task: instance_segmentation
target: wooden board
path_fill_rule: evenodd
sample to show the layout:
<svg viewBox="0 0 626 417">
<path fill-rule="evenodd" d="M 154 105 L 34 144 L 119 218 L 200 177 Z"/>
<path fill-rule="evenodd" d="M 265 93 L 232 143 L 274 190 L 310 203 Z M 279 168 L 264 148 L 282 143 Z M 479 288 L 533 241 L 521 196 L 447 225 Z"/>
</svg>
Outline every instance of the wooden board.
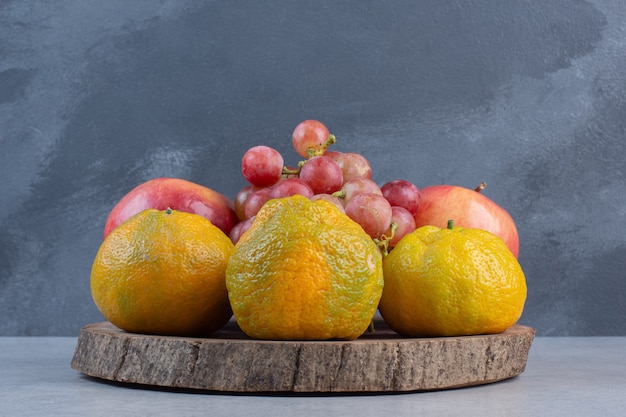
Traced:
<svg viewBox="0 0 626 417">
<path fill-rule="evenodd" d="M 445 389 L 484 384 L 514 377 L 524 372 L 535 329 L 517 324 L 502 334 L 461 337 L 429 338 L 404 338 L 389 329 L 382 320 L 376 319 L 375 324 L 376 332 L 366 334 L 354 341 L 262 341 L 249 339 L 233 321 L 209 338 L 166 337 L 127 333 L 106 322 L 91 324 L 81 329 L 71 366 L 76 370 L 90 376 L 118 382 L 225 392 L 248 392 L 263 393 L 292 392 L 315 393 L 398 392 Z"/>
</svg>

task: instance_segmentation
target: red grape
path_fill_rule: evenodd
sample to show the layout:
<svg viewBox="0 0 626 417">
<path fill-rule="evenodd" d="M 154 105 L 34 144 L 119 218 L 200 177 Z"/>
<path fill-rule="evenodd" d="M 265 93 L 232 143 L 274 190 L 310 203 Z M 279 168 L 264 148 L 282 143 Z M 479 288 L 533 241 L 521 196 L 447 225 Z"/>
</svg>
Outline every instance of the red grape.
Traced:
<svg viewBox="0 0 626 417">
<path fill-rule="evenodd" d="M 307 160 L 301 167 L 299 177 L 310 186 L 315 194 L 328 193 L 332 193 L 339 190 L 342 186 L 343 182 L 343 176 L 341 168 L 333 159 L 326 156 L 316 156 Z"/>
<path fill-rule="evenodd" d="M 232 242 L 236 244 L 243 233 L 247 231 L 252 224 L 256 216 L 253 216 L 249 218 L 236 224 L 231 230 L 229 236 Z"/>
<path fill-rule="evenodd" d="M 289 178 L 282 180 L 271 187 L 270 198 L 278 198 L 290 196 L 297 194 L 310 198 L 315 194 L 312 190 L 309 185 L 299 178 Z"/>
<path fill-rule="evenodd" d="M 250 148 L 245 153 L 242 159 L 242 173 L 244 177 L 250 184 L 262 187 L 271 186 L 280 180 L 284 162 L 282 155 L 276 150 L 270 147 L 261 145 Z"/>
<path fill-rule="evenodd" d="M 316 120 L 305 120 L 296 126 L 292 135 L 292 143 L 294 148 L 299 155 L 307 159 L 317 153 L 323 154 L 328 144 L 329 139 L 330 143 L 334 142 L 334 136 L 330 135 L 327 127 L 322 123 Z"/>
<path fill-rule="evenodd" d="M 366 194 L 370 193 L 377 194 L 382 196 L 382 192 L 379 186 L 374 182 L 370 180 L 363 178 L 357 178 L 344 182 L 340 192 L 341 196 L 344 200 L 344 205 L 355 196 L 359 194 Z"/>
<path fill-rule="evenodd" d="M 246 220 L 253 216 L 256 215 L 263 205 L 270 199 L 271 189 L 270 187 L 265 187 L 257 190 L 251 193 L 246 200 L 244 206 L 244 216 Z"/>
<path fill-rule="evenodd" d="M 247 185 L 240 190 L 236 195 L 234 201 L 234 209 L 237 216 L 240 221 L 242 221 L 246 219 L 244 211 L 245 203 L 249 195 L 258 189 L 258 187 L 251 185 Z"/>
<path fill-rule="evenodd" d="M 389 229 L 391 222 L 392 212 L 390 204 L 382 195 L 371 193 L 359 194 L 350 199 L 345 206 L 345 212 L 349 217 L 360 225 L 369 236 L 376 239 L 381 237 L 385 231 Z"/>
<path fill-rule="evenodd" d="M 392 206 L 399 206 L 405 208 L 414 216 L 418 210 L 421 203 L 422 197 L 420 192 L 416 186 L 410 182 L 405 180 L 394 180 L 389 182 L 388 182 L 381 187 L 382 195 L 388 200 Z"/>
<path fill-rule="evenodd" d="M 372 170 L 368 160 L 360 154 L 350 152 L 346 153 L 335 151 L 328 151 L 325 155 L 334 159 L 341 168 L 345 182 L 355 178 L 359 178 L 372 179 Z"/>
<path fill-rule="evenodd" d="M 329 194 L 321 193 L 323 194 L 317 194 L 311 197 L 310 200 L 314 201 L 319 200 L 325 200 L 333 204 L 343 213 L 345 213 L 345 209 L 341 199 Z"/>
<path fill-rule="evenodd" d="M 396 206 L 391 206 L 392 213 L 391 222 L 396 225 L 393 235 L 388 242 L 388 247 L 392 248 L 407 234 L 413 232 L 416 228 L 414 217 L 409 211 L 402 207 Z M 391 237 L 391 230 L 389 228 L 385 233 L 386 237 Z"/>
</svg>

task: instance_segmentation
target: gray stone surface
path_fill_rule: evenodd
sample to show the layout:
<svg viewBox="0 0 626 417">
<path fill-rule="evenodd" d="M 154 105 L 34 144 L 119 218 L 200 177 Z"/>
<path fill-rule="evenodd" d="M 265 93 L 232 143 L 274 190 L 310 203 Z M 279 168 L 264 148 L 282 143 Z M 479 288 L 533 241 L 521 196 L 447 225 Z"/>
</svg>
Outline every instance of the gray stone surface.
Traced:
<svg viewBox="0 0 626 417">
<path fill-rule="evenodd" d="M 529 297 L 521 323 L 536 327 L 539 335 L 626 335 L 624 293 L 626 289 L 626 178 L 623 160 L 626 148 L 626 2 L 621 0 L 437 1 L 230 1 L 6 0 L 0 2 L 0 287 L 0 335 L 76 335 L 84 324 L 103 320 L 90 298 L 88 277 L 108 210 L 130 189 L 153 176 L 177 176 L 204 184 L 231 197 L 245 184 L 238 168 L 242 153 L 253 144 L 276 146 L 291 165 L 299 160 L 290 145 L 291 130 L 304 118 L 323 120 L 340 141 L 335 149 L 361 152 L 370 160 L 378 183 L 401 177 L 422 186 L 444 182 L 473 187 L 483 180 L 488 184 L 485 194 L 509 210 L 519 226 L 521 239 L 520 261 L 528 277 Z"/>
</svg>

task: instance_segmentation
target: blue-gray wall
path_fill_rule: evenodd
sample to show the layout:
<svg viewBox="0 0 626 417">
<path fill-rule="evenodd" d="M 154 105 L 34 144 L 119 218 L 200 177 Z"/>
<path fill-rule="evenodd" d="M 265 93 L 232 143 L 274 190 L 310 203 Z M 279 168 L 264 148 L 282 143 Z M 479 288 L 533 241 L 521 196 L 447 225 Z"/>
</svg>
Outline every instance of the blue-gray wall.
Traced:
<svg viewBox="0 0 626 417">
<path fill-rule="evenodd" d="M 626 2 L 620 0 L 318 1 L 249 1 L 1 0 L 0 15 L 0 335 L 76 335 L 83 324 L 102 320 L 89 295 L 89 273 L 108 211 L 131 187 L 156 176 L 178 176 L 206 185 L 232 197 L 244 184 L 238 165 L 244 150 L 261 143 L 279 148 L 291 164 L 299 161 L 290 144 L 290 132 L 301 119 L 316 118 L 326 123 L 340 140 L 335 149 L 361 152 L 371 161 L 377 182 L 406 178 L 420 187 L 440 182 L 473 187 L 486 180 L 486 194 L 511 212 L 522 235 L 520 261 L 526 273 L 530 293 L 521 322 L 537 328 L 539 335 L 626 335 L 626 188 L 624 156 L 626 148 Z"/>
</svg>

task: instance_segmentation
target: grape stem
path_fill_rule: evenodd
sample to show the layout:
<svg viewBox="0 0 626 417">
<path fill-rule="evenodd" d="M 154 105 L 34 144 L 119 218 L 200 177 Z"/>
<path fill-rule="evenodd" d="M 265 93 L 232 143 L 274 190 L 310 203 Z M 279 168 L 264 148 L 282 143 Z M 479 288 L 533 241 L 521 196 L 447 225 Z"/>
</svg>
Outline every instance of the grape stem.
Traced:
<svg viewBox="0 0 626 417">
<path fill-rule="evenodd" d="M 282 174 L 285 175 L 298 175 L 300 170 L 301 169 L 291 169 L 285 166 L 282 169 Z"/>
<path fill-rule="evenodd" d="M 329 134 L 328 138 L 325 141 L 320 148 L 316 150 L 315 148 L 311 147 L 307 149 L 307 152 L 310 158 L 323 155 L 330 145 L 336 143 L 336 138 L 333 134 Z"/>
<path fill-rule="evenodd" d="M 375 244 L 380 248 L 383 257 L 388 256 L 389 252 L 388 245 L 389 247 L 389 241 L 394 237 L 398 224 L 393 221 L 390 226 L 390 233 L 388 237 L 384 234 L 379 238 L 373 239 Z"/>
</svg>

